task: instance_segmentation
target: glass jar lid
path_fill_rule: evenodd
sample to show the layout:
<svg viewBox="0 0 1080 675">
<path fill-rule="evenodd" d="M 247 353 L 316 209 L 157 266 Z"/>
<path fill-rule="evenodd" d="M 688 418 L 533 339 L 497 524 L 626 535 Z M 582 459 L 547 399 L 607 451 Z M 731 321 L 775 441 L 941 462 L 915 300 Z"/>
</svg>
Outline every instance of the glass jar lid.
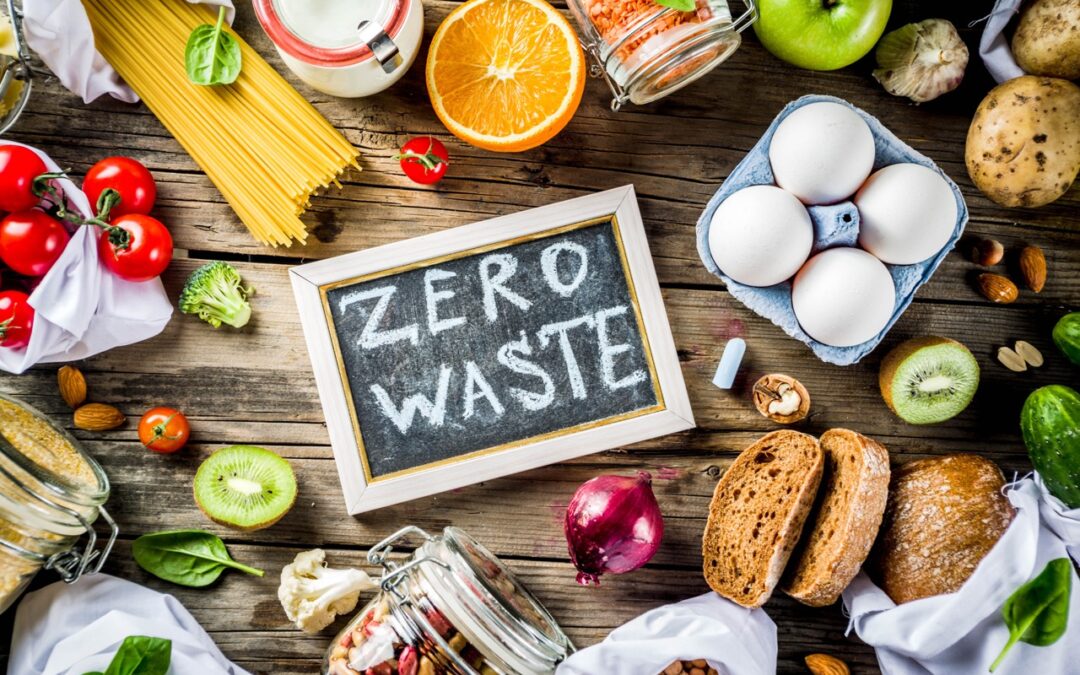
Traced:
<svg viewBox="0 0 1080 675">
<path fill-rule="evenodd" d="M 330 67 L 341 67 L 365 61 L 374 55 L 369 39 L 361 31 L 362 23 L 377 27 L 378 31 L 392 38 L 396 37 L 410 11 L 410 0 L 254 0 L 253 4 L 258 20 L 274 44 L 286 54 L 301 61 L 314 65 Z"/>
</svg>

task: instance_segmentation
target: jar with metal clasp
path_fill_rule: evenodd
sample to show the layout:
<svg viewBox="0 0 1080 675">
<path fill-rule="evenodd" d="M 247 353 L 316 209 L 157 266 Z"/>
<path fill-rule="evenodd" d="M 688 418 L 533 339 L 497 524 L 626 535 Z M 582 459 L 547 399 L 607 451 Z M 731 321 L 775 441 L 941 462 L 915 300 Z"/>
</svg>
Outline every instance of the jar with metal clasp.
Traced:
<svg viewBox="0 0 1080 675">
<path fill-rule="evenodd" d="M 110 492 L 108 479 L 99 464 L 82 450 L 77 440 L 32 407 L 13 398 L 0 394 L 0 613 L 12 604 L 41 568 L 55 570 L 64 581 L 71 583 L 83 576 L 99 571 L 114 544 L 118 531 L 116 525 L 103 506 Z M 93 523 L 103 521 L 110 532 L 104 540 L 98 536 Z M 86 543 L 75 546 L 84 537 Z"/>
<path fill-rule="evenodd" d="M 548 675 L 575 649 L 549 613 L 502 562 L 464 531 L 451 526 L 434 536 L 416 527 L 406 527 L 375 546 L 368 554 L 368 561 L 383 568 L 380 591 L 344 628 L 329 647 L 323 669 L 325 675 Z M 395 543 L 418 539 L 420 545 L 402 565 L 388 559 Z"/>
<path fill-rule="evenodd" d="M 604 78 L 613 93 L 612 110 L 619 110 L 627 101 L 637 104 L 645 104 L 663 97 L 697 80 L 727 59 L 741 44 L 741 33 L 758 17 L 754 0 L 739 0 L 746 10 L 734 19 L 727 0 L 695 0 L 692 10 L 684 11 L 659 4 L 654 0 L 567 0 L 584 48 L 592 60 L 590 75 Z"/>
<path fill-rule="evenodd" d="M 7 18 L 0 11 L 0 134 L 6 132 L 17 120 L 28 102 L 32 87 L 33 71 L 30 66 L 29 52 L 22 31 L 22 13 L 13 0 L 6 0 Z"/>
</svg>

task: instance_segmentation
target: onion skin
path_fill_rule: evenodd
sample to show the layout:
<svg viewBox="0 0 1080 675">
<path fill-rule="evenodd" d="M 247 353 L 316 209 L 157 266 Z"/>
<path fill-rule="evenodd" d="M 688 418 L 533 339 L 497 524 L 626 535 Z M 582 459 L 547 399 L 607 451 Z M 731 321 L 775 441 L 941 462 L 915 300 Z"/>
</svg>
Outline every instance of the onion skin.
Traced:
<svg viewBox="0 0 1080 675">
<path fill-rule="evenodd" d="M 582 585 L 599 584 L 599 578 L 603 573 L 621 574 L 637 569 L 649 561 L 659 548 L 663 534 L 663 521 L 659 506 L 651 488 L 651 474 L 640 471 L 636 477 L 606 475 L 593 478 L 579 487 L 567 508 L 564 526 L 571 561 L 578 570 L 577 582 Z"/>
</svg>

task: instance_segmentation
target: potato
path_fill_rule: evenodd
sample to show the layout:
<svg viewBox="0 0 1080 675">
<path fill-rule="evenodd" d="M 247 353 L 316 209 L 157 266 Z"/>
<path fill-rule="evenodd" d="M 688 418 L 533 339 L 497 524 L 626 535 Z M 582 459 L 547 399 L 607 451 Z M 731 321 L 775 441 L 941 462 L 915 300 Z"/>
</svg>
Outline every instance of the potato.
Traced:
<svg viewBox="0 0 1080 675">
<path fill-rule="evenodd" d="M 1023 10 L 1015 33 L 1012 40 L 1012 51 L 1017 62 L 1024 71 L 1031 74 L 1072 79 L 1080 78 L 1080 3 L 1076 0 L 1034 0 Z"/>
<path fill-rule="evenodd" d="M 975 185 L 994 202 L 1008 207 L 1044 205 L 1057 199 L 1067 191 L 1080 170 L 1080 87 L 1063 79 L 1031 76 L 1023 76 L 1002 83 L 990 91 L 978 107 L 968 132 L 965 155 L 968 172 Z"/>
</svg>

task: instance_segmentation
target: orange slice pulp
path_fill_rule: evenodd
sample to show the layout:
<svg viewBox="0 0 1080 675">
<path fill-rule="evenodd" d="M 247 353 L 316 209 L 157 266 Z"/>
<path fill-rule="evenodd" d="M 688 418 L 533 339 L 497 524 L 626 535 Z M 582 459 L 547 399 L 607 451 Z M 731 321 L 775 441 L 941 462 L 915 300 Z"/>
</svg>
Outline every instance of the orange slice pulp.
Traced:
<svg viewBox="0 0 1080 675">
<path fill-rule="evenodd" d="M 437 116 L 454 135 L 475 146 L 493 151 L 516 152 L 539 146 L 557 134 L 569 121 L 580 103 L 586 77 L 584 57 L 573 28 L 563 16 L 544 0 L 470 0 L 447 16 L 432 39 L 426 69 L 428 91 Z"/>
</svg>

